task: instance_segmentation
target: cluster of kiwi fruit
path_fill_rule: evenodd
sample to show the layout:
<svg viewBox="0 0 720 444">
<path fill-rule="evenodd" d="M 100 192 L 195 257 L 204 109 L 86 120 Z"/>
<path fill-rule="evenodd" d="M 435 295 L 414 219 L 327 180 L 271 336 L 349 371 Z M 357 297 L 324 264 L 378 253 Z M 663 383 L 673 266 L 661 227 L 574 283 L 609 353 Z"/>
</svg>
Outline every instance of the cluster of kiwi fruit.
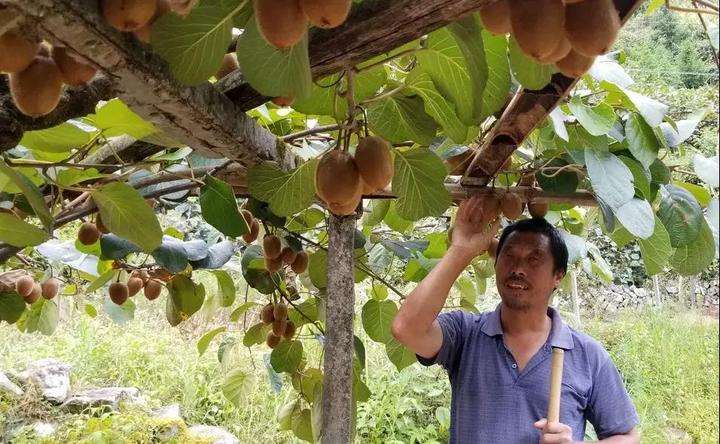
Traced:
<svg viewBox="0 0 720 444">
<path fill-rule="evenodd" d="M 288 317 L 288 310 L 286 304 L 280 302 L 278 303 L 269 303 L 263 307 L 260 313 L 261 322 L 266 325 L 272 324 L 272 329 L 268 333 L 266 339 L 266 344 L 273 350 L 283 339 L 290 340 L 294 337 L 296 330 L 296 326 Z"/>
<path fill-rule="evenodd" d="M 95 76 L 96 69 L 79 60 L 78 56 L 63 46 L 52 46 L 46 42 L 39 42 L 18 28 L 7 31 L 0 36 L 0 71 L 8 74 L 10 90 L 13 101 L 18 110 L 25 115 L 32 117 L 40 117 L 53 111 L 59 103 L 63 92 L 63 85 L 78 86 L 85 84 Z"/>
<path fill-rule="evenodd" d="M 134 270 L 130 275 L 127 282 L 116 281 L 109 286 L 108 292 L 109 296 L 113 303 L 120 305 L 124 304 L 129 297 L 133 297 L 142 289 L 146 298 L 151 301 L 157 299 L 160 295 L 163 284 L 159 279 L 152 278 L 146 270 Z"/>
<path fill-rule="evenodd" d="M 392 180 L 394 172 L 393 162 L 389 143 L 380 137 L 376 136 L 370 136 L 361 139 L 353 156 L 344 150 L 336 149 L 327 152 L 321 159 L 316 170 L 315 183 L 317 195 L 322 199 L 333 214 L 340 216 L 352 215 L 362 199 L 362 195 L 386 188 Z"/>
<path fill-rule="evenodd" d="M 566 76 L 576 78 L 581 76 L 590 69 L 596 56 L 606 53 L 614 43 L 621 25 L 619 14 L 612 0 L 498 0 L 480 10 L 480 16 L 484 27 L 490 32 L 496 34 L 512 34 L 523 52 L 542 64 L 555 64 L 559 71 Z"/>
<path fill-rule="evenodd" d="M 263 250 L 265 266 L 268 272 L 273 273 L 278 272 L 284 265 L 289 266 L 294 273 L 300 274 L 306 271 L 309 263 L 309 256 L 304 250 L 296 251 L 289 246 L 283 247 L 280 238 L 273 234 L 267 234 L 263 239 Z"/>
<path fill-rule="evenodd" d="M 253 5 L 258 28 L 264 39 L 270 44 L 280 49 L 285 49 L 291 47 L 299 42 L 305 34 L 309 23 L 317 27 L 326 29 L 338 27 L 347 20 L 352 4 L 352 0 L 254 0 Z"/>
<path fill-rule="evenodd" d="M 41 283 L 37 282 L 29 275 L 26 275 L 19 278 L 15 283 L 15 290 L 24 300 L 28 304 L 32 304 L 38 300 L 41 296 L 49 301 L 58 295 L 60 288 L 60 282 L 58 279 L 51 277 Z"/>
</svg>

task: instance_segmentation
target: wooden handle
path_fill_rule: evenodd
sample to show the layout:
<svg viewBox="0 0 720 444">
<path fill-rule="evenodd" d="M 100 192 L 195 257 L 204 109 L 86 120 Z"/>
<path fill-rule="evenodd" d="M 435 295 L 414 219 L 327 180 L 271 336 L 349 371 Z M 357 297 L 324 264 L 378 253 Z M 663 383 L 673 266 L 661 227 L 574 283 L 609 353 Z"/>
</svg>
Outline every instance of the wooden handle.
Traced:
<svg viewBox="0 0 720 444">
<path fill-rule="evenodd" d="M 564 353 L 563 349 L 553 348 L 552 353 L 549 399 L 547 417 L 548 422 L 559 422 L 560 406 L 561 386 L 563 371 L 563 363 Z"/>
</svg>

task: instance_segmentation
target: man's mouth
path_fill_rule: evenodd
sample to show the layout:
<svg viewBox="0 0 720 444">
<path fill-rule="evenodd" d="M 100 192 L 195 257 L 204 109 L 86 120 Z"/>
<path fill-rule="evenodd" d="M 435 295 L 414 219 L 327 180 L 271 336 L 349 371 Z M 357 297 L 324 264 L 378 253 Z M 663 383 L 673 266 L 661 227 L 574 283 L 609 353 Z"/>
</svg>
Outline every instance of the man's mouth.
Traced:
<svg viewBox="0 0 720 444">
<path fill-rule="evenodd" d="M 515 280 L 511 280 L 513 281 L 507 281 L 505 285 L 509 288 L 515 290 L 528 290 L 529 286 L 525 283 L 521 281 Z"/>
</svg>

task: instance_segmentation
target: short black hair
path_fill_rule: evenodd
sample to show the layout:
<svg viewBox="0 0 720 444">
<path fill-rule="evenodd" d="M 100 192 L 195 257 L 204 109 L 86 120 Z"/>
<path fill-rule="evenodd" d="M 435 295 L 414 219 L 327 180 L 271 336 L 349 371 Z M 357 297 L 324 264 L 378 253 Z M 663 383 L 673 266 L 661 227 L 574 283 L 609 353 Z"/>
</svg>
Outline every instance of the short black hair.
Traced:
<svg viewBox="0 0 720 444">
<path fill-rule="evenodd" d="M 568 259 L 568 251 L 564 240 L 559 230 L 549 223 L 543 218 L 533 218 L 520 220 L 509 225 L 504 229 L 500 237 L 496 253 L 498 257 L 506 240 L 513 232 L 531 232 L 545 235 L 549 239 L 550 245 L 550 249 L 554 259 L 554 272 L 561 271 L 564 275 L 567 271 Z"/>
</svg>

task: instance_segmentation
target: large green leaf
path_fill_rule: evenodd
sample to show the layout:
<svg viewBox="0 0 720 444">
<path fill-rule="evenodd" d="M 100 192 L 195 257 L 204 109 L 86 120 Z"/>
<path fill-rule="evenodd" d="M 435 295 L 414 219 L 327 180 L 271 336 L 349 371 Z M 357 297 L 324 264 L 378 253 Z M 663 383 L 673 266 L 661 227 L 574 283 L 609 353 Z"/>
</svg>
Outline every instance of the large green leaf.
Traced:
<svg viewBox="0 0 720 444">
<path fill-rule="evenodd" d="M 272 328 L 272 324 L 265 324 L 260 322 L 248 328 L 243 337 L 243 345 L 246 347 L 250 347 L 253 345 L 257 345 L 265 342 L 267 334 L 270 330 Z"/>
<path fill-rule="evenodd" d="M 68 187 L 90 180 L 105 177 L 108 175 L 100 173 L 94 168 L 82 169 L 68 168 L 57 172 L 57 176 L 56 181 L 63 186 Z"/>
<path fill-rule="evenodd" d="M 708 158 L 700 154 L 695 154 L 693 157 L 693 166 L 695 172 L 700 179 L 712 188 L 716 188 L 720 186 L 720 156 L 715 156 Z"/>
<path fill-rule="evenodd" d="M 231 371 L 224 377 L 221 388 L 224 396 L 236 407 L 244 406 L 247 399 L 247 395 L 250 394 L 255 386 L 255 379 L 252 374 L 248 374 L 240 368 L 236 368 Z"/>
<path fill-rule="evenodd" d="M 705 219 L 701 217 L 699 233 L 691 243 L 678 247 L 673 255 L 670 259 L 670 264 L 673 270 L 682 275 L 692 275 L 699 274 L 711 265 L 716 255 L 716 245 L 711 228 Z M 670 230 L 671 238 L 673 232 Z"/>
<path fill-rule="evenodd" d="M 246 2 L 238 0 L 203 0 L 185 17 L 175 14 L 165 14 L 153 24 L 151 42 L 153 49 L 167 61 L 175 78 L 186 85 L 196 85 L 206 81 L 220 68 L 225 53 L 232 37 L 233 17 Z"/>
<path fill-rule="evenodd" d="M 22 297 L 15 292 L 0 292 L 0 321 L 5 321 L 12 325 L 19 320 L 24 312 L 26 307 L 26 305 Z"/>
<path fill-rule="evenodd" d="M 251 17 L 246 24 L 244 31 L 237 43 L 237 56 L 244 77 L 253 88 L 262 94 L 271 97 L 292 97 L 296 99 L 306 98 L 311 92 L 312 82 L 308 52 L 308 39 L 307 34 L 295 46 L 284 50 L 278 49 L 267 43 L 258 30 L 255 18 Z"/>
<path fill-rule="evenodd" d="M 47 229 L 51 230 L 53 226 L 53 218 L 45 203 L 44 197 L 36 185 L 29 180 L 25 175 L 13 169 L 0 159 L 0 173 L 8 177 L 17 187 L 21 192 L 32 208 L 36 215 Z"/>
<path fill-rule="evenodd" d="M 227 327 L 219 327 L 212 330 L 206 333 L 198 340 L 197 347 L 199 355 L 202 356 L 207 349 L 214 338 L 218 335 L 222 333 L 227 330 Z"/>
<path fill-rule="evenodd" d="M 33 151 L 49 152 L 56 153 L 63 153 L 82 147 L 90 141 L 92 136 L 75 125 L 68 123 L 63 123 L 57 126 L 42 130 L 32 131 L 25 132 L 20 142 L 21 145 Z"/>
<path fill-rule="evenodd" d="M 386 352 L 390 360 L 396 368 L 399 371 L 411 365 L 417 361 L 415 354 L 393 338 L 385 344 Z"/>
<path fill-rule="evenodd" d="M 482 99 L 488 77 L 488 68 L 484 46 L 484 42 L 482 34 L 483 28 L 478 14 L 474 13 L 450 24 L 447 27 L 455 39 L 461 51 L 464 56 L 467 68 L 471 81 L 471 90 L 469 91 L 473 104 L 472 120 L 469 124 L 478 124 L 482 122 L 483 111 L 482 108 Z"/>
<path fill-rule="evenodd" d="M 157 132 L 157 130 L 152 123 L 146 121 L 132 111 L 119 99 L 112 99 L 104 104 L 93 114 L 90 115 L 85 119 L 91 124 L 102 131 L 105 137 L 110 137 L 124 135 L 128 135 L 136 139 L 141 139 Z"/>
<path fill-rule="evenodd" d="M 508 48 L 508 44 L 506 36 L 495 36 L 483 29 L 482 35 L 484 43 L 485 57 L 488 68 L 488 76 L 482 98 L 482 113 L 480 121 L 497 112 L 507 103 L 512 83 L 510 68 L 507 54 Z"/>
<path fill-rule="evenodd" d="M 154 211 L 134 188 L 122 182 L 112 182 L 92 192 L 92 197 L 99 209 L 103 222 L 111 232 L 133 243 L 146 252 L 151 252 L 161 245 L 162 237 L 162 231 Z"/>
<path fill-rule="evenodd" d="M 520 48 L 514 38 L 510 38 L 509 49 L 509 58 L 511 71 L 516 80 L 525 88 L 531 90 L 540 90 L 550 83 L 554 69 L 553 65 L 544 65 L 540 64 L 524 53 Z"/>
<path fill-rule="evenodd" d="M 649 168 L 656 160 L 660 146 L 656 136 L 652 129 L 638 113 L 631 113 L 625 125 L 625 129 L 627 137 L 628 147 L 633 155 L 645 168 Z"/>
<path fill-rule="evenodd" d="M 26 222 L 12 214 L 6 213 L 0 213 L 0 241 L 5 242 L 16 247 L 22 248 L 28 246 L 33 246 L 38 245 L 50 238 L 49 234 L 35 226 Z"/>
<path fill-rule="evenodd" d="M 387 211 L 382 221 L 389 227 L 393 230 L 399 233 L 405 233 L 409 231 L 414 225 L 413 221 L 409 221 L 405 219 L 398 214 L 397 208 L 396 201 L 391 201 Z"/>
<path fill-rule="evenodd" d="M 632 199 L 634 195 L 633 176 L 629 169 L 618 157 L 611 153 L 607 152 L 600 152 L 586 148 L 585 151 L 585 158 L 587 169 L 593 189 L 598 196 L 608 205 L 614 209 L 619 208 Z"/>
<path fill-rule="evenodd" d="M 612 107 L 603 102 L 591 107 L 583 104 L 579 96 L 575 96 L 568 104 L 569 109 L 583 127 L 592 135 L 597 136 L 606 135 L 613 126 L 616 120 L 616 116 Z"/>
<path fill-rule="evenodd" d="M 57 327 L 59 315 L 57 306 L 55 300 L 48 300 L 41 298 L 32 304 L 19 321 L 19 329 L 27 333 L 32 333 L 38 331 L 44 335 L 51 336 Z"/>
<path fill-rule="evenodd" d="M 243 254 L 241 261 L 242 273 L 245 280 L 249 285 L 264 294 L 270 294 L 276 290 L 271 275 L 265 268 L 263 251 L 261 245 L 250 245 Z"/>
<path fill-rule="evenodd" d="M 176 275 L 170 281 L 167 286 L 173 307 L 177 314 L 184 320 L 188 318 L 202 307 L 205 297 L 205 289 L 202 284 L 197 285 L 188 277 L 184 275 Z"/>
<path fill-rule="evenodd" d="M 248 187 L 250 192 L 255 198 L 269 203 L 271 211 L 280 216 L 288 216 L 298 213 L 312 205 L 315 199 L 315 190 L 314 183 L 317 160 L 313 159 L 286 173 L 270 163 L 259 164 L 251 167 L 248 173 Z"/>
<path fill-rule="evenodd" d="M 299 341 L 282 341 L 272 352 L 270 358 L 270 362 L 274 370 L 279 373 L 285 372 L 292 373 L 297 370 L 302 359 L 303 353 L 303 344 Z"/>
<path fill-rule="evenodd" d="M 655 127 L 661 124 L 668 109 L 667 105 L 613 83 L 606 81 L 602 81 L 600 85 L 601 87 L 611 93 L 607 100 L 611 103 L 616 103 L 637 111 L 651 127 Z"/>
<path fill-rule="evenodd" d="M 236 296 L 236 289 L 234 281 L 228 272 L 224 270 L 214 270 L 213 273 L 216 277 L 218 288 L 221 298 L 220 306 L 225 307 L 230 307 L 234 303 Z M 238 312 L 236 309 L 234 313 Z"/>
<path fill-rule="evenodd" d="M 437 125 L 431 116 L 425 112 L 423 100 L 419 96 L 408 97 L 396 95 L 371 103 L 368 107 L 368 124 L 372 131 L 391 142 L 401 142 L 411 140 L 423 145 L 429 145 L 437 130 Z"/>
<path fill-rule="evenodd" d="M 463 143 L 467 135 L 467 127 L 461 122 L 456 113 L 454 105 L 445 99 L 436 88 L 432 80 L 428 74 L 415 69 L 408 77 L 406 81 L 409 90 L 419 95 L 423 99 L 425 111 L 442 127 L 445 134 L 457 143 Z"/>
<path fill-rule="evenodd" d="M 661 200 L 657 215 L 665 226 L 670 236 L 671 245 L 676 248 L 687 245 L 694 241 L 698 236 L 701 230 L 702 214 L 702 209 L 692 194 L 685 189 L 672 185 L 666 185 L 661 188 Z"/>
<path fill-rule="evenodd" d="M 617 208 L 613 209 L 615 215 L 618 220 L 630 233 L 641 239 L 646 239 L 653 235 L 654 231 L 654 223 L 655 219 L 652 208 L 649 202 L 643 199 L 634 198 Z"/>
<path fill-rule="evenodd" d="M 579 178 L 577 173 L 571 170 L 567 170 L 560 172 L 556 170 L 551 170 L 546 174 L 542 172 L 536 173 L 536 178 L 538 183 L 543 190 L 554 193 L 563 194 L 567 194 L 575 192 L 577 190 L 579 183 Z M 550 162 L 547 166 L 558 168 L 568 165 L 568 162 L 560 158 L 557 158 Z"/>
<path fill-rule="evenodd" d="M 414 221 L 424 217 L 439 216 L 450 206 L 451 202 L 450 196 L 444 185 L 444 179 L 446 175 L 446 169 L 440 158 L 427 148 L 421 147 L 405 151 L 397 150 L 395 157 L 395 172 L 392 187 L 393 192 L 397 195 L 396 208 L 399 215 L 406 220 Z"/>
<path fill-rule="evenodd" d="M 638 241 L 647 274 L 651 276 L 662 272 L 665 266 L 668 262 L 674 251 L 670 243 L 670 237 L 666 229 L 659 218 L 655 217 L 655 225 L 653 235 L 646 239 L 641 239 Z"/>
<path fill-rule="evenodd" d="M 651 189 L 650 185 L 651 177 L 651 173 L 646 169 L 635 159 L 625 156 L 619 156 L 620 160 L 629 168 L 633 176 L 634 187 L 639 191 L 641 196 L 647 199 L 651 199 Z"/>
<path fill-rule="evenodd" d="M 227 236 L 236 237 L 240 236 L 249 232 L 249 228 L 244 218 L 238 208 L 234 193 L 230 185 L 207 174 L 204 180 L 205 184 L 201 187 L 199 199 L 202 215 L 205 221 Z"/>
<path fill-rule="evenodd" d="M 373 341 L 381 343 L 387 343 L 393 339 L 390 329 L 392 321 L 397 313 L 397 307 L 394 301 L 387 300 L 381 301 L 374 299 L 369 299 L 363 307 L 361 315 L 363 327 L 368 335 Z"/>
<path fill-rule="evenodd" d="M 707 207 L 710 202 L 712 198 L 710 191 L 705 187 L 690 183 L 687 182 L 673 181 L 673 184 L 684 189 L 688 191 L 693 195 L 700 205 L 703 208 Z"/>
</svg>

